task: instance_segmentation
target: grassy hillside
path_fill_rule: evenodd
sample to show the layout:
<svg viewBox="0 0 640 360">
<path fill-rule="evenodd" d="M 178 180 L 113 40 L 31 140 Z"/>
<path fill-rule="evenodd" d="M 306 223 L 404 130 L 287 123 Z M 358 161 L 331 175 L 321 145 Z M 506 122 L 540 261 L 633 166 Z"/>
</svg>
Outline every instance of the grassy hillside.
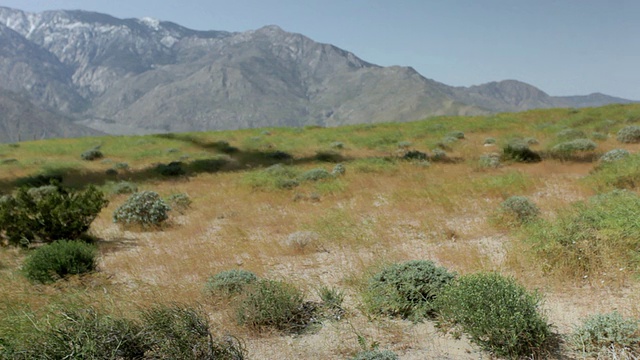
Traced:
<svg viewBox="0 0 640 360">
<path fill-rule="evenodd" d="M 28 281 L 19 269 L 38 244 L 28 248 L 0 247 L 0 350 L 12 339 L 26 342 L 34 331 L 58 324 L 65 309 L 91 308 L 114 317 L 133 318 L 140 309 L 176 302 L 199 307 L 208 315 L 216 335 L 229 333 L 241 338 L 251 359 L 342 359 L 375 347 L 394 351 L 403 359 L 477 359 L 483 351 L 466 339 L 437 331 L 432 320 L 414 322 L 370 312 L 364 294 L 370 276 L 386 265 L 407 260 L 430 260 L 460 275 L 491 271 L 514 277 L 529 290 L 538 289 L 545 299 L 542 309 L 565 344 L 544 356 L 583 356 L 569 345 L 572 328 L 588 315 L 617 311 L 628 318 L 640 316 L 640 233 L 637 229 L 640 143 L 620 143 L 615 136 L 624 126 L 640 125 L 640 105 L 612 105 L 599 108 L 542 110 L 477 117 L 439 117 L 411 123 L 363 125 L 332 128 L 274 128 L 219 132 L 62 139 L 0 145 L 0 193 L 10 194 L 22 186 L 46 183 L 50 177 L 61 177 L 63 186 L 79 190 L 93 184 L 105 193 L 109 203 L 89 228 L 99 252 L 97 273 L 66 278 L 47 286 Z M 210 276 L 231 269 L 246 269 L 261 278 L 283 281 L 301 290 L 305 300 L 325 304 L 329 289 L 344 297 L 339 316 L 319 319 L 301 333 L 244 324 L 234 311 L 235 301 L 214 296 L 203 290 Z M 168 222 L 159 228 L 127 228 L 113 222 L 113 213 L 131 194 L 117 194 L 124 180 L 140 190 L 153 190 L 165 198 L 184 193 L 191 201 L 190 205 L 173 203 Z M 503 202 L 513 196 L 526 196 L 539 210 L 539 215 L 526 220 Z M 525 144 L 541 157 L 539 162 L 521 162 L 505 156 L 503 149 L 510 144 Z M 627 149 L 629 157 L 606 163 L 598 159 L 612 149 Z M 612 349 L 601 352 L 601 357 L 634 356 L 633 350 Z M 80 155 L 95 148 L 104 156 L 92 161 L 83 160 Z M 597 147 L 582 147 L 590 139 Z M 342 163 L 345 174 L 333 170 Z"/>
</svg>

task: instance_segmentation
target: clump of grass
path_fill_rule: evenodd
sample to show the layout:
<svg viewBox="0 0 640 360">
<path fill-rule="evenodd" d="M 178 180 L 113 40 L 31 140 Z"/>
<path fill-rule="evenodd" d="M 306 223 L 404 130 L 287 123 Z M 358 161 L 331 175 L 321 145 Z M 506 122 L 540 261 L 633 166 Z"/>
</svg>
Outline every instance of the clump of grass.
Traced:
<svg viewBox="0 0 640 360">
<path fill-rule="evenodd" d="M 106 184 L 107 191 L 111 194 L 130 194 L 134 193 L 138 191 L 138 187 L 135 183 L 127 181 L 120 181 L 116 183 L 112 182 Z"/>
<path fill-rule="evenodd" d="M 483 142 L 484 145 L 491 145 L 496 144 L 496 139 L 492 137 L 487 137 L 489 138 L 485 138 Z"/>
<path fill-rule="evenodd" d="M 392 351 L 388 350 L 365 350 L 367 351 L 362 351 L 356 354 L 351 360 L 398 360 L 399 358 L 397 354 Z"/>
<path fill-rule="evenodd" d="M 600 163 L 592 173 L 585 180 L 599 191 L 606 191 L 614 189 L 635 189 L 640 183 L 640 154 L 637 153 L 626 156 L 622 155 L 622 157 L 615 161 L 605 162 Z M 619 156 L 625 152 L 621 151 L 618 154 Z"/>
<path fill-rule="evenodd" d="M 543 264 L 545 271 L 557 273 L 565 278 L 574 279 L 586 277 L 593 278 L 607 274 L 611 276 L 622 275 L 629 272 L 636 273 L 640 270 L 640 262 L 636 251 L 640 245 L 640 224 L 637 220 L 640 215 L 640 196 L 630 191 L 617 190 L 592 197 L 586 201 L 581 201 L 560 212 L 555 219 L 542 222 L 534 226 L 525 227 L 525 237 L 538 263 Z"/>
<path fill-rule="evenodd" d="M 435 310 L 433 303 L 444 286 L 455 278 L 455 274 L 449 272 L 446 268 L 437 266 L 432 261 L 424 260 L 415 260 L 402 263 L 392 264 L 385 267 L 371 278 L 363 297 L 369 311 L 376 313 L 407 318 L 417 321 L 433 315 Z"/>
<path fill-rule="evenodd" d="M 247 286 L 258 281 L 258 278 L 256 274 L 247 270 L 241 269 L 234 269 L 220 272 L 210 277 L 205 285 L 205 293 L 217 296 L 222 296 L 227 297 L 240 294 Z"/>
<path fill-rule="evenodd" d="M 116 209 L 113 215 L 113 221 L 124 226 L 140 226 L 144 228 L 158 227 L 168 219 L 168 214 L 171 209 L 161 197 L 155 191 L 143 191 L 135 193 L 128 198 L 126 202 Z"/>
<path fill-rule="evenodd" d="M 43 283 L 51 283 L 67 276 L 87 273 L 95 270 L 97 262 L 96 258 L 97 254 L 97 249 L 92 245 L 79 241 L 74 241 L 60 240 L 53 243 L 42 246 L 36 249 L 26 260 L 23 269 L 26 277 L 33 281 Z"/>
<path fill-rule="evenodd" d="M 275 190 L 282 189 L 291 189 L 296 187 L 300 184 L 297 179 L 299 175 L 297 170 L 291 167 L 280 164 L 275 164 L 263 170 L 248 172 L 243 179 L 244 182 L 257 189 Z"/>
<path fill-rule="evenodd" d="M 618 132 L 616 138 L 619 142 L 624 143 L 640 143 L 640 126 L 636 125 L 631 125 L 622 128 Z"/>
<path fill-rule="evenodd" d="M 510 223 L 514 223 L 521 224 L 531 222 L 537 219 L 540 215 L 540 211 L 537 205 L 527 197 L 523 196 L 511 196 L 501 203 L 499 210 L 499 215 L 502 221 L 506 221 Z"/>
<path fill-rule="evenodd" d="M 408 141 L 401 141 L 397 143 L 397 147 L 400 149 L 407 149 L 413 145 L 412 142 Z"/>
<path fill-rule="evenodd" d="M 583 320 L 581 324 L 575 327 L 569 339 L 569 342 L 573 350 L 579 353 L 582 357 L 608 358 L 611 353 L 620 355 L 616 358 L 635 358 L 640 357 L 640 323 L 637 319 L 625 318 L 615 311 L 607 314 L 597 314 L 590 316 Z"/>
<path fill-rule="evenodd" d="M 440 315 L 439 324 L 443 329 L 458 329 L 469 336 L 471 340 L 483 349 L 502 357 L 517 358 L 528 356 L 542 356 L 547 353 L 552 335 L 551 328 L 540 309 L 542 298 L 537 292 L 530 292 L 511 277 L 505 277 L 496 273 L 480 273 L 462 276 L 445 288 L 435 302 Z"/>
<path fill-rule="evenodd" d="M 280 281 L 263 279 L 258 281 L 244 291 L 243 297 L 238 303 L 236 309 L 236 316 L 239 324 L 247 327 L 256 331 L 261 331 L 272 329 L 287 332 L 298 332 L 306 328 L 310 322 L 315 309 L 305 305 L 303 293 L 293 285 Z"/>
<path fill-rule="evenodd" d="M 351 168 L 353 168 L 356 173 L 363 173 L 367 174 L 376 173 L 388 173 L 393 172 L 397 170 L 397 165 L 395 160 L 391 158 L 379 157 L 371 157 L 369 158 L 363 158 L 355 160 L 349 164 Z"/>
<path fill-rule="evenodd" d="M 172 210 L 176 210 L 181 214 L 183 214 L 191 207 L 192 201 L 188 194 L 184 193 L 174 193 L 166 198 L 166 202 Z"/>
</svg>

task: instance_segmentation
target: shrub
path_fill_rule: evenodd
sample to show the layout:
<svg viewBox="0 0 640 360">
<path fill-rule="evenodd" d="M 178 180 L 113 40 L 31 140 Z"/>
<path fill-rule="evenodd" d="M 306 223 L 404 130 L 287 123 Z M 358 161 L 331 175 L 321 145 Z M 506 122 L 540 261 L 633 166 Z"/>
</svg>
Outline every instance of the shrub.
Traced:
<svg viewBox="0 0 640 360">
<path fill-rule="evenodd" d="M 615 161 L 605 162 L 599 163 L 595 170 L 588 175 L 588 182 L 592 184 L 599 192 L 615 189 L 635 189 L 640 183 L 640 153 L 635 153 L 627 156 L 623 156 L 619 159 Z"/>
<path fill-rule="evenodd" d="M 39 174 L 41 175 L 30 176 L 22 178 L 15 182 L 18 187 L 39 187 L 48 185 L 53 184 L 61 184 L 63 181 L 63 177 L 59 174 Z"/>
<path fill-rule="evenodd" d="M 459 328 L 470 337 L 471 341 L 477 344 L 483 349 L 504 357 L 517 358 L 523 356 L 539 355 L 544 353 L 548 347 L 551 336 L 550 326 L 543 315 L 539 312 L 541 297 L 538 293 L 531 293 L 512 278 L 493 273 L 479 273 L 460 277 L 450 285 L 446 287 L 437 299 L 436 304 L 440 314 L 439 324 L 445 328 L 451 326 Z"/>
<path fill-rule="evenodd" d="M 500 155 L 496 153 L 491 153 L 489 154 L 484 154 L 480 156 L 479 163 L 480 167 L 485 168 L 497 168 L 501 166 L 500 157 Z"/>
<path fill-rule="evenodd" d="M 591 136 L 592 139 L 600 141 L 603 141 L 608 139 L 608 135 L 604 133 L 598 132 L 593 132 Z"/>
<path fill-rule="evenodd" d="M 453 136 L 445 136 L 441 141 L 439 144 L 442 144 L 441 148 L 447 149 L 449 145 L 457 142 L 461 139 L 460 138 Z"/>
<path fill-rule="evenodd" d="M 168 219 L 168 213 L 171 208 L 160 197 L 156 192 L 150 191 L 143 191 L 132 194 L 124 204 L 117 208 L 113 215 L 114 222 L 127 226 L 136 225 L 146 228 L 159 226 Z"/>
<path fill-rule="evenodd" d="M 483 142 L 484 145 L 492 145 L 496 143 L 496 139 L 492 137 L 487 137 L 489 138 L 485 138 Z"/>
<path fill-rule="evenodd" d="M 330 147 L 334 149 L 343 149 L 344 147 L 344 143 L 340 142 L 334 142 L 330 144 Z"/>
<path fill-rule="evenodd" d="M 447 137 L 450 137 L 458 139 L 464 139 L 465 137 L 464 132 L 460 131 L 452 131 L 447 134 Z"/>
<path fill-rule="evenodd" d="M 405 153 L 402 157 L 403 160 L 426 160 L 428 159 L 428 155 L 426 153 L 415 150 L 413 150 Z"/>
<path fill-rule="evenodd" d="M 230 336 L 219 338 L 214 337 L 211 331 L 207 315 L 202 310 L 178 304 L 167 305 L 159 305 L 143 311 L 141 315 L 144 327 L 148 348 L 144 358 L 159 359 L 176 359 L 239 360 L 246 358 L 246 351 L 243 345 L 237 338 Z"/>
<path fill-rule="evenodd" d="M 507 217 L 511 217 L 521 224 L 535 220 L 539 215 L 540 211 L 536 204 L 526 197 L 522 196 L 511 196 L 501 203 L 500 208 L 500 212 Z"/>
<path fill-rule="evenodd" d="M 205 286 L 205 291 L 207 294 L 229 296 L 239 294 L 245 289 L 247 285 L 255 283 L 258 279 L 257 275 L 249 271 L 241 269 L 233 269 L 231 270 L 223 271 L 209 278 Z"/>
<path fill-rule="evenodd" d="M 518 141 L 508 143 L 503 149 L 503 158 L 506 160 L 510 160 L 518 162 L 523 162 L 528 163 L 541 161 L 541 156 L 529 148 L 528 144 Z"/>
<path fill-rule="evenodd" d="M 592 151 L 597 148 L 597 144 L 591 140 L 587 139 L 576 139 L 566 142 L 560 143 L 552 147 L 551 150 L 552 155 L 562 158 L 566 158 L 575 155 L 575 153 L 582 152 Z"/>
<path fill-rule="evenodd" d="M 120 182 L 108 184 L 109 192 L 112 194 L 129 194 L 134 193 L 138 191 L 138 187 L 135 183 L 126 181 L 120 181 Z"/>
<path fill-rule="evenodd" d="M 293 159 L 293 157 L 291 154 L 281 151 L 278 150 L 274 151 L 265 153 L 265 157 L 268 159 L 280 161 L 284 161 Z"/>
<path fill-rule="evenodd" d="M 238 323 L 258 331 L 269 328 L 287 332 L 293 332 L 303 330 L 310 321 L 313 314 L 313 309 L 306 308 L 303 300 L 303 296 L 302 292 L 292 285 L 284 282 L 271 280 L 260 280 L 244 291 L 244 298 L 237 304 L 236 313 Z"/>
<path fill-rule="evenodd" d="M 311 231 L 298 231 L 288 235 L 285 242 L 287 246 L 300 250 L 302 250 L 311 244 L 317 243 L 320 237 L 318 233 Z"/>
<path fill-rule="evenodd" d="M 115 169 L 120 170 L 128 170 L 129 168 L 129 164 L 125 162 L 119 162 L 114 165 Z"/>
<path fill-rule="evenodd" d="M 346 167 L 341 163 L 335 165 L 331 173 L 334 176 L 340 176 L 345 174 L 346 172 Z"/>
<path fill-rule="evenodd" d="M 175 177 L 183 175 L 186 173 L 183 167 L 182 162 L 175 161 L 168 164 L 158 164 L 155 169 L 160 175 L 170 177 Z"/>
<path fill-rule="evenodd" d="M 92 245 L 83 242 L 60 240 L 54 243 L 45 245 L 34 250 L 25 263 L 23 269 L 28 279 L 42 283 L 50 283 L 69 275 L 88 273 L 95 270 L 97 249 Z"/>
<path fill-rule="evenodd" d="M 528 145 L 535 145 L 539 144 L 539 142 L 536 138 L 530 137 L 526 137 L 528 138 L 524 138 L 522 141 Z"/>
<path fill-rule="evenodd" d="M 300 181 L 317 181 L 326 179 L 333 178 L 333 175 L 324 169 L 318 168 L 316 169 L 312 169 L 307 171 L 300 175 Z"/>
<path fill-rule="evenodd" d="M 413 144 L 409 141 L 400 141 L 397 143 L 397 147 L 400 149 L 407 149 Z"/>
<path fill-rule="evenodd" d="M 103 194 L 96 187 L 91 186 L 84 191 L 80 192 L 74 192 L 58 187 L 56 192 L 52 187 L 39 188 L 35 190 L 19 189 L 15 195 L 7 197 L 4 202 L 0 203 L 0 232 L 4 231 L 4 238 L 12 245 L 26 245 L 32 242 L 50 242 L 60 239 L 76 239 L 86 233 L 90 225 L 100 212 L 108 203 Z"/>
<path fill-rule="evenodd" d="M 618 133 L 616 137 L 619 142 L 624 143 L 640 143 L 640 126 L 635 125 L 631 125 L 621 128 Z"/>
<path fill-rule="evenodd" d="M 624 158 L 630 155 L 629 151 L 628 151 L 624 149 L 614 149 L 609 151 L 600 157 L 600 161 L 605 162 L 613 162 Z"/>
<path fill-rule="evenodd" d="M 105 172 L 106 175 L 111 176 L 116 176 L 118 175 L 118 171 L 115 169 L 107 169 Z"/>
<path fill-rule="evenodd" d="M 184 214 L 186 210 L 190 208 L 192 201 L 188 195 L 184 193 L 175 193 L 166 198 L 166 202 L 171 209 L 177 210 L 180 214 Z"/>
<path fill-rule="evenodd" d="M 583 131 L 575 129 L 565 129 L 563 130 L 562 130 L 556 134 L 557 138 L 563 140 L 569 140 L 585 138 L 587 136 L 586 135 Z"/>
<path fill-rule="evenodd" d="M 352 360 L 398 360 L 399 358 L 397 354 L 389 350 L 370 350 L 368 351 L 364 351 L 360 352 L 350 359 Z"/>
<path fill-rule="evenodd" d="M 81 158 L 82 160 L 91 161 L 103 158 L 103 154 L 98 148 L 94 148 L 86 151 L 81 154 Z"/>
<path fill-rule="evenodd" d="M 442 162 L 447 160 L 448 158 L 446 151 L 442 149 L 438 148 L 434 149 L 433 148 L 431 160 L 435 162 Z"/>
<path fill-rule="evenodd" d="M 444 286 L 454 278 L 455 274 L 449 272 L 443 267 L 436 266 L 432 261 L 424 260 L 415 260 L 391 265 L 385 267 L 371 278 L 364 295 L 364 301 L 371 312 L 417 320 L 434 315 L 433 303 Z"/>
<path fill-rule="evenodd" d="M 584 356 L 591 356 L 599 358 L 604 353 L 611 350 L 630 353 L 639 356 L 640 354 L 640 332 L 639 321 L 634 319 L 626 319 L 621 315 L 615 311 L 607 314 L 599 314 L 593 315 L 585 319 L 582 324 L 576 327 L 570 337 L 569 341 L 573 349 L 579 352 Z"/>
</svg>

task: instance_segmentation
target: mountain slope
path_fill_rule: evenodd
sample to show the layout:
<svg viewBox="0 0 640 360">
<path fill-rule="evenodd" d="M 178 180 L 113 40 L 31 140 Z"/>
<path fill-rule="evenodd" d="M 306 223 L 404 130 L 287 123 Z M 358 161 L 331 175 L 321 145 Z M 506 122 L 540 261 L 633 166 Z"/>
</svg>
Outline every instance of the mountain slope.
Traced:
<svg viewBox="0 0 640 360">
<path fill-rule="evenodd" d="M 576 107 L 599 105 L 626 100 L 596 94 L 585 97 L 553 97 L 530 85 L 512 80 L 490 83 L 466 88 L 449 86 L 424 77 L 409 67 L 382 67 L 366 62 L 349 52 L 328 44 L 318 43 L 302 35 L 287 32 L 275 26 L 239 33 L 191 30 L 176 24 L 152 19 L 119 19 L 108 15 L 83 11 L 52 11 L 33 13 L 0 7 L 0 87 L 27 93 L 36 104 L 55 109 L 91 127 L 111 133 L 133 133 L 227 129 L 254 127 L 320 125 L 324 126 L 387 121 L 408 121 L 435 115 L 462 115 L 563 106 Z"/>
</svg>

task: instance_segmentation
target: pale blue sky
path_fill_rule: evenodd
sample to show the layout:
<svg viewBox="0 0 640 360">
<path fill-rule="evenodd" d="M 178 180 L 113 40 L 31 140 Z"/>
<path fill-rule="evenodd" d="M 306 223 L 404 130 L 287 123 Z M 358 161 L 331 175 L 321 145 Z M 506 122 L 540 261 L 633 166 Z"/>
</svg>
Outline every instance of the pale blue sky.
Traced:
<svg viewBox="0 0 640 360">
<path fill-rule="evenodd" d="M 331 43 L 375 64 L 412 66 L 424 76 L 450 85 L 467 86 L 496 80 L 515 79 L 527 82 L 553 95 L 584 95 L 595 91 L 640 101 L 640 1 L 636 0 L 389 0 L 189 0 L 172 1 L 150 0 L 0 0 L 0 5 L 31 11 L 58 9 L 79 9 L 102 12 L 121 18 L 147 16 L 175 22 L 187 27 L 202 30 L 244 31 L 274 24 L 288 31 L 301 33 L 319 42 Z"/>
</svg>

